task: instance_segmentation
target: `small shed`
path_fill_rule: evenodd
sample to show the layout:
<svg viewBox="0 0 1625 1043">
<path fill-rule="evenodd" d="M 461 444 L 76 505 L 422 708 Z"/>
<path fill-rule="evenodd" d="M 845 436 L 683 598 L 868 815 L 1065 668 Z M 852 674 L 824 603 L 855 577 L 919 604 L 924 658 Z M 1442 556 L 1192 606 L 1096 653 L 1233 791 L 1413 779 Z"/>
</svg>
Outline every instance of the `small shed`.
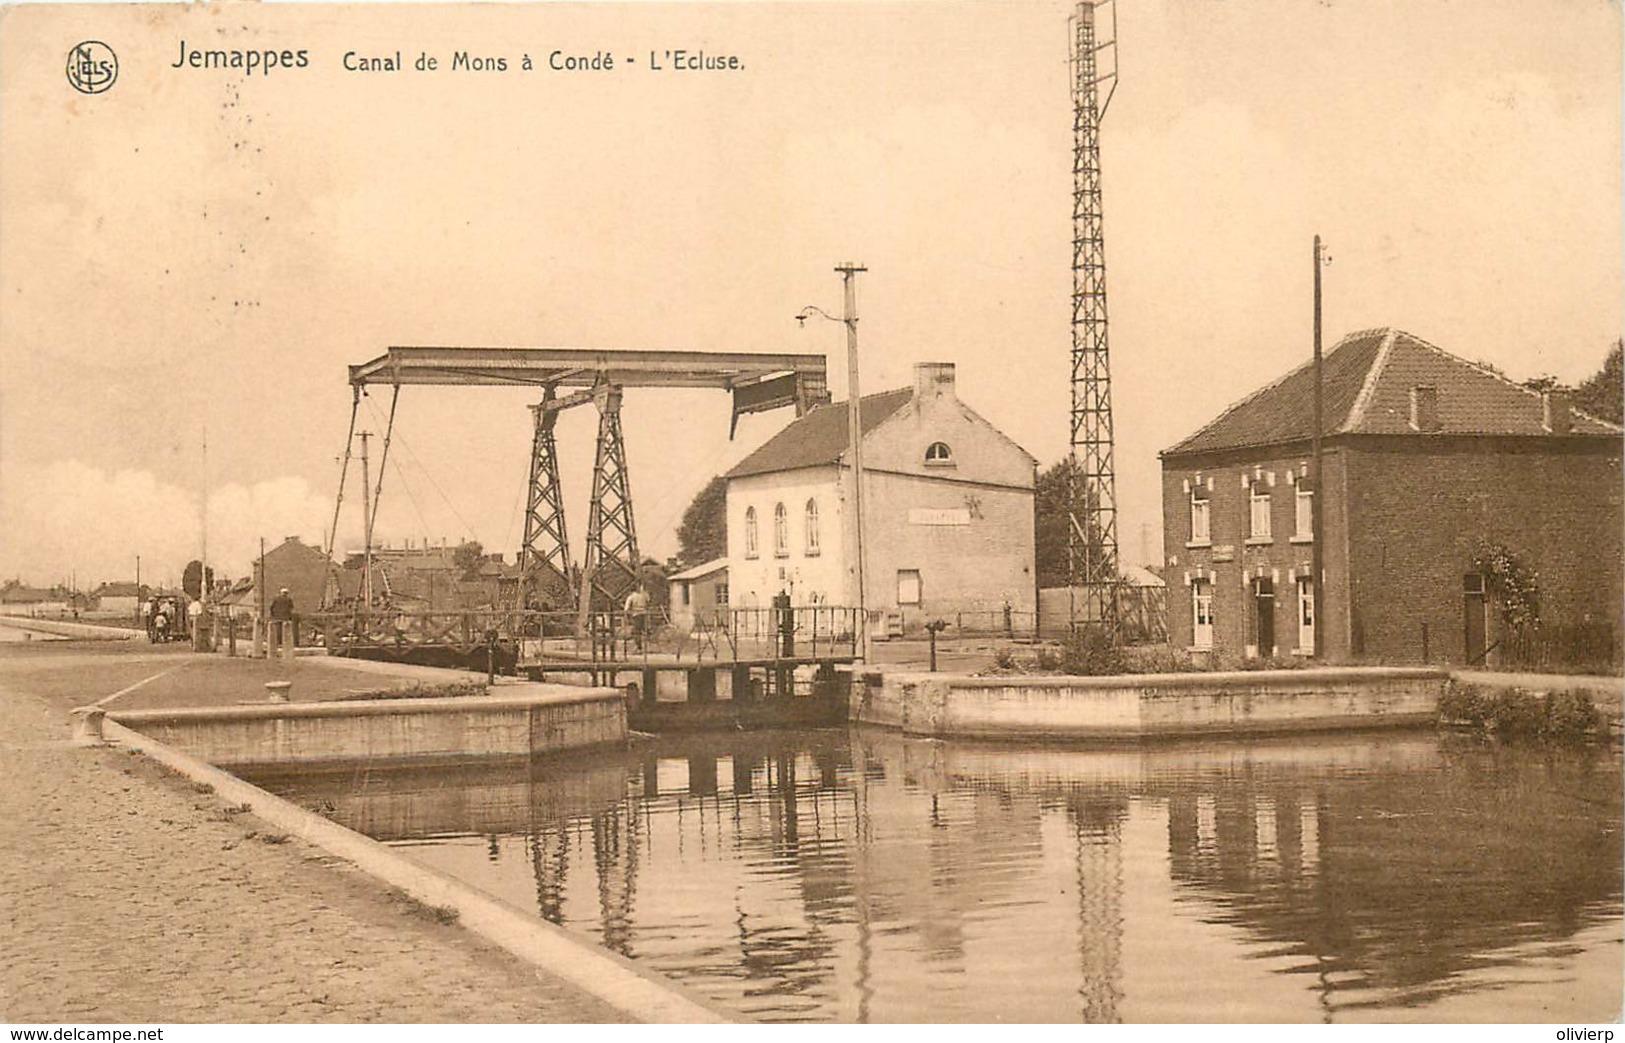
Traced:
<svg viewBox="0 0 1625 1043">
<path fill-rule="evenodd" d="M 720 557 L 669 576 L 669 611 L 672 625 L 683 630 L 691 629 L 696 619 L 711 619 L 718 608 L 728 608 L 728 560 Z"/>
</svg>

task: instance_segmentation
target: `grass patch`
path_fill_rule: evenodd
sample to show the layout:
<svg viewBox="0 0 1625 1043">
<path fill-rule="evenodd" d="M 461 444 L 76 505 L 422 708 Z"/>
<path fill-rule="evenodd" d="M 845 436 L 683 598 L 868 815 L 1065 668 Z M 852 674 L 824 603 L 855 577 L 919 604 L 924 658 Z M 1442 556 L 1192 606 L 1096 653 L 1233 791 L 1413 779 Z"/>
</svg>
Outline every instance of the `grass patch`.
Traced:
<svg viewBox="0 0 1625 1043">
<path fill-rule="evenodd" d="M 443 925 L 451 925 L 460 921 L 460 910 L 448 905 L 432 906 L 398 888 L 390 888 L 390 895 L 393 900 L 400 904 L 413 916 Z"/>
<path fill-rule="evenodd" d="M 333 701 L 360 701 L 394 699 L 457 698 L 485 695 L 488 688 L 484 681 L 460 680 L 428 684 L 414 682 L 408 686 L 347 692 L 335 697 Z"/>
<path fill-rule="evenodd" d="M 287 843 L 290 838 L 286 833 L 269 833 L 260 835 L 258 839 L 263 843 L 270 845 L 279 845 Z"/>
<path fill-rule="evenodd" d="M 216 790 L 212 784 L 204 782 L 198 782 L 191 785 L 194 791 L 201 794 L 211 794 Z"/>
</svg>

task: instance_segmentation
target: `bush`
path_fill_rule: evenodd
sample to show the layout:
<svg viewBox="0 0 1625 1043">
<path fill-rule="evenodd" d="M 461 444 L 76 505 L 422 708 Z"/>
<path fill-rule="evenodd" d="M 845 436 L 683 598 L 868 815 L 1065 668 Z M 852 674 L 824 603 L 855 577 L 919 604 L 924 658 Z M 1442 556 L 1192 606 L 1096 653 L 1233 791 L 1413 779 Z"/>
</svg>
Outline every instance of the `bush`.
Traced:
<svg viewBox="0 0 1625 1043">
<path fill-rule="evenodd" d="M 1506 739 L 1569 744 L 1582 743 L 1600 735 L 1605 727 L 1602 715 L 1593 703 L 1590 693 L 1582 690 L 1562 690 L 1541 695 L 1521 688 L 1493 689 L 1451 681 L 1438 703 L 1441 724 L 1470 727 Z"/>
<path fill-rule="evenodd" d="M 1014 649 L 1008 646 L 1002 646 L 994 651 L 994 664 L 998 669 L 1008 671 L 1016 668 L 1016 658 Z"/>
<path fill-rule="evenodd" d="M 1063 642 L 1060 657 L 1060 666 L 1063 672 L 1070 675 L 1094 676 L 1125 673 L 1125 661 L 1122 648 L 1113 641 L 1110 634 L 1102 627 L 1082 627 L 1070 633 Z"/>
<path fill-rule="evenodd" d="M 1061 667 L 1061 658 L 1055 651 L 1047 647 L 1040 647 L 1036 653 L 1035 664 L 1036 668 L 1041 671 L 1059 671 Z"/>
</svg>

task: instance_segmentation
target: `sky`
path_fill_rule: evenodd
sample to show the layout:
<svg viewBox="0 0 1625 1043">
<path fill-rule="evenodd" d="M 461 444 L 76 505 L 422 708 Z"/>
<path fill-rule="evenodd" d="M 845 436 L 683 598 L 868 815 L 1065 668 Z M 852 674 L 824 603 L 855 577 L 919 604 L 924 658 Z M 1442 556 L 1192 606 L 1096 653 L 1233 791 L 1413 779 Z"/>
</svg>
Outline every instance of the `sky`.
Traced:
<svg viewBox="0 0 1625 1043">
<path fill-rule="evenodd" d="M 544 4 L 517 6 L 24 6 L 0 8 L 0 578 L 40 584 L 126 580 L 174 581 L 203 545 L 220 575 L 244 575 L 262 539 L 326 542 L 351 404 L 345 368 L 406 344 L 825 352 L 836 397 L 847 387 L 843 328 L 792 319 L 808 303 L 839 312 L 838 262 L 858 260 L 862 388 L 903 387 L 916 361 L 954 361 L 962 399 L 1048 466 L 1067 452 L 1071 231 L 1071 124 L 1066 3 L 860 3 Z M 1326 238 L 1325 339 L 1390 324 L 1521 379 L 1547 373 L 1574 383 L 1596 371 L 1621 328 L 1621 5 L 1603 0 L 1540 3 L 1346 0 L 1122 0 L 1117 19 L 1120 80 L 1101 133 L 1120 542 L 1129 564 L 1160 558 L 1159 452 L 1311 354 L 1312 236 Z M 379 541 L 476 539 L 513 557 L 521 537 L 533 395 L 520 390 L 404 388 L 377 522 Z M 788 410 L 743 419 L 731 442 L 725 393 L 630 389 L 623 418 L 641 548 L 659 558 L 676 552 L 674 529 L 693 493 L 792 419 Z M 596 416 L 585 408 L 559 421 L 566 505 L 577 556 L 585 524 Z M 186 48 L 307 50 L 308 66 L 265 73 L 174 66 Z M 69 48 L 91 38 L 117 51 L 120 77 L 106 93 L 79 95 L 63 75 Z M 647 55 L 681 47 L 740 57 L 739 71 L 651 71 Z M 612 71 L 548 72 L 552 50 L 618 56 Z M 360 489 L 352 477 L 338 533 L 339 549 L 360 546 Z M 396 73 L 346 71 L 343 56 L 396 54 L 408 68 Z M 508 72 L 449 70 L 456 51 L 507 59 Z M 363 399 L 360 426 L 382 432 L 388 394 Z M 435 73 L 412 70 L 420 53 L 439 59 Z"/>
</svg>

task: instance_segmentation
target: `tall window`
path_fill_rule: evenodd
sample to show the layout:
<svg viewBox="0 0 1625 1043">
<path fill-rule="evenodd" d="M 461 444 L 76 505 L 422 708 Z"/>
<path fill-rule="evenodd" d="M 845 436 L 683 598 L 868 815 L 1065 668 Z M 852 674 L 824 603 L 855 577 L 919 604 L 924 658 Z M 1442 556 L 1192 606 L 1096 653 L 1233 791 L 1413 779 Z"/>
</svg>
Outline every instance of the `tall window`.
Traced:
<svg viewBox="0 0 1625 1043">
<path fill-rule="evenodd" d="M 1208 544 L 1211 540 L 1209 501 L 1205 489 L 1192 489 L 1190 504 L 1190 542 L 1194 544 Z"/>
<path fill-rule="evenodd" d="M 1193 647 L 1200 649 L 1211 649 L 1213 645 L 1213 584 L 1209 581 L 1200 579 L 1193 582 L 1192 589 L 1193 624 Z"/>
<path fill-rule="evenodd" d="M 757 514 L 754 507 L 749 507 L 745 515 L 745 532 L 744 537 L 746 558 L 758 558 L 759 551 Z"/>
<path fill-rule="evenodd" d="M 774 518 L 774 548 L 776 557 L 787 557 L 789 553 L 789 546 L 787 513 L 785 505 L 781 502 L 775 505 Z"/>
<path fill-rule="evenodd" d="M 1267 488 L 1254 487 L 1250 495 L 1250 539 L 1257 541 L 1269 541 L 1271 537 L 1271 497 Z"/>
<path fill-rule="evenodd" d="M 1300 485 L 1297 489 L 1295 497 L 1295 528 L 1294 539 L 1301 541 L 1311 540 L 1313 536 L 1313 492 Z"/>
<path fill-rule="evenodd" d="M 820 551 L 819 516 L 817 503 L 815 499 L 809 499 L 805 506 L 804 522 L 805 550 L 806 556 L 818 556 Z"/>
</svg>

